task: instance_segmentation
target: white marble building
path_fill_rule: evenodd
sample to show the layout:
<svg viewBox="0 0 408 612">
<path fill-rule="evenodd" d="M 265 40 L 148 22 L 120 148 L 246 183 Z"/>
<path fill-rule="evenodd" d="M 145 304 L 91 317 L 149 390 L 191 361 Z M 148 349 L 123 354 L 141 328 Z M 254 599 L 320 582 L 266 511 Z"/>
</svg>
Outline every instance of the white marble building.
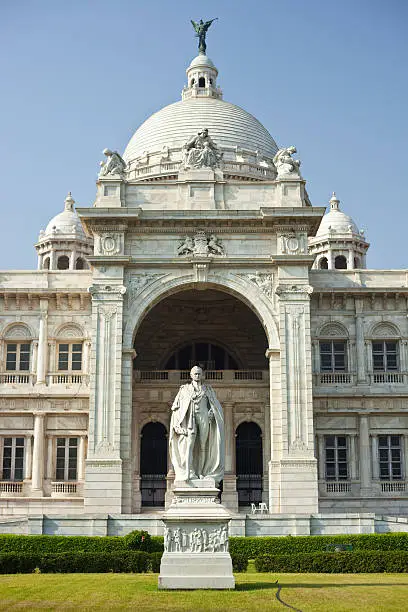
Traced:
<svg viewBox="0 0 408 612">
<path fill-rule="evenodd" d="M 169 105 L 145 121 L 133 135 L 122 157 L 110 151 L 98 177 L 95 204 L 75 211 L 70 193 L 63 212 L 51 220 L 37 241 L 38 271 L 0 272 L 0 531 L 35 533 L 120 533 L 140 526 L 160 533 L 159 512 L 171 502 L 173 473 L 168 457 L 167 440 L 171 402 L 193 363 L 202 364 L 223 406 L 226 424 L 226 468 L 221 499 L 233 515 L 232 533 L 248 534 L 391 530 L 407 529 L 408 508 L 408 272 L 404 270 L 366 270 L 367 241 L 333 195 L 329 212 L 311 205 L 293 148 L 280 150 L 266 129 L 251 114 L 223 100 L 214 64 L 202 53 L 190 63 L 181 101 Z M 266 503 L 268 515 L 251 514 L 251 504 Z"/>
</svg>

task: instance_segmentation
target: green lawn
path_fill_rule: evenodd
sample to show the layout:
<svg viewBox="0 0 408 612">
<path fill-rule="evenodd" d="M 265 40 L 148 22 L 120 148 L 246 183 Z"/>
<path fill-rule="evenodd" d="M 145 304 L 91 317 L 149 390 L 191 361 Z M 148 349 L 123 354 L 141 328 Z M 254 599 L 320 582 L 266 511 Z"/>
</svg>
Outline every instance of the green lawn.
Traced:
<svg viewBox="0 0 408 612">
<path fill-rule="evenodd" d="M 271 574 L 245 573 L 236 575 L 237 587 L 235 591 L 193 591 L 165 592 L 157 590 L 157 574 L 40 574 L 6 575 L 0 576 L 0 610 L 102 610 L 171 611 L 186 611 L 190 612 L 211 610 L 234 611 L 258 610 L 262 612 L 272 610 L 290 610 L 276 600 L 277 585 L 273 583 L 278 579 L 282 588 L 280 595 L 283 601 L 304 612 L 367 611 L 371 612 L 408 611 L 408 574 Z"/>
</svg>

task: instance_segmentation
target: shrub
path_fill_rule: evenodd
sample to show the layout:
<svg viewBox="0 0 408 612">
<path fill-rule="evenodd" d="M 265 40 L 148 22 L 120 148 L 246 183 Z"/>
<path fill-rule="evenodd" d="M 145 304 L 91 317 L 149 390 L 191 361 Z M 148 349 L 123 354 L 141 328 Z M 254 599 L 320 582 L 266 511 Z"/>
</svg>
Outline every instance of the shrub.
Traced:
<svg viewBox="0 0 408 612">
<path fill-rule="evenodd" d="M 229 541 L 231 554 L 235 553 L 244 554 L 250 559 L 265 554 L 290 554 L 319 552 L 326 552 L 337 544 L 351 544 L 354 552 L 364 550 L 393 551 L 397 550 L 408 551 L 408 533 L 396 533 L 394 534 L 369 534 L 324 536 L 298 536 L 276 537 L 231 537 Z"/>
<path fill-rule="evenodd" d="M 146 531 L 134 530 L 128 534 L 123 537 L 124 543 L 126 548 L 130 550 L 142 550 L 150 553 L 151 547 L 151 538 L 150 534 Z"/>
<path fill-rule="evenodd" d="M 236 553 L 232 553 L 231 555 L 233 570 L 235 572 L 246 572 L 248 565 L 248 559 L 245 555 Z"/>
<path fill-rule="evenodd" d="M 148 571 L 150 559 L 148 553 L 137 551 L 125 551 L 109 553 L 71 552 L 59 554 L 31 554 L 9 553 L 0 554 L 0 573 L 31 573 L 37 568 L 43 573 L 105 573 L 110 572 L 121 573 L 139 573 Z"/>
<path fill-rule="evenodd" d="M 325 552 L 305 553 L 274 555 L 261 555 L 255 558 L 255 567 L 258 572 L 279 572 L 300 573 L 304 572 L 323 573 L 351 573 L 408 572 L 408 551 L 372 551 L 346 552 L 331 553 Z"/>
<path fill-rule="evenodd" d="M 113 537 L 109 536 L 105 537 L 89 536 L 70 536 L 36 535 L 31 536 L 19 535 L 11 535 L 0 535 L 0 553 L 13 552 L 27 554 L 48 553 L 81 552 L 111 552 L 125 550 L 124 538 L 117 536 Z"/>
<path fill-rule="evenodd" d="M 163 552 L 151 552 L 149 556 L 149 561 L 150 561 L 149 565 L 149 569 L 154 573 L 159 573 L 160 571 L 160 565 Z"/>
</svg>

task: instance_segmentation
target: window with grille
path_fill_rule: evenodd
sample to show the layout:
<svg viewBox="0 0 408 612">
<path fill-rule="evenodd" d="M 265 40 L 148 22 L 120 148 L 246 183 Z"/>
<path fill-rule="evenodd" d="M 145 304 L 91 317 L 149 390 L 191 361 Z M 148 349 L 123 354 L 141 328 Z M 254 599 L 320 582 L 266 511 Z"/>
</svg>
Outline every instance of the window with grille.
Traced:
<svg viewBox="0 0 408 612">
<path fill-rule="evenodd" d="M 30 349 L 31 347 L 30 343 L 7 343 L 6 358 L 6 371 L 29 371 L 30 365 Z"/>
<path fill-rule="evenodd" d="M 56 474 L 56 481 L 77 481 L 77 469 L 78 447 L 78 438 L 57 438 Z"/>
<path fill-rule="evenodd" d="M 25 437 L 8 437 L 3 439 L 3 448 L 2 471 L 2 480 L 13 481 L 22 481 L 24 477 L 24 461 L 25 441 Z"/>
<path fill-rule="evenodd" d="M 380 474 L 380 479 L 385 480 L 402 480 L 401 442 L 401 436 L 395 435 L 382 435 L 378 437 L 379 466 Z"/>
<path fill-rule="evenodd" d="M 62 343 L 58 345 L 58 371 L 82 371 L 82 355 L 83 347 L 82 343 Z"/>
<path fill-rule="evenodd" d="M 347 372 L 347 343 L 344 341 L 320 341 L 320 372 Z"/>
<path fill-rule="evenodd" d="M 340 435 L 333 435 L 331 436 L 325 436 L 325 479 L 333 481 L 348 480 L 348 454 L 347 437 Z"/>
<path fill-rule="evenodd" d="M 398 348 L 398 343 L 395 341 L 374 341 L 372 344 L 373 370 L 376 371 L 399 371 Z"/>
</svg>

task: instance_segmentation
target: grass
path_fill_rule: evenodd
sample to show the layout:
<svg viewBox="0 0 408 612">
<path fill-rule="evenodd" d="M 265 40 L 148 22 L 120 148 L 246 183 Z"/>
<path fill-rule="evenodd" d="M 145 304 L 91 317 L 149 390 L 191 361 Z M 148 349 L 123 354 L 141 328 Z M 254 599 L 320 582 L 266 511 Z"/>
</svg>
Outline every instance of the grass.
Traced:
<svg viewBox="0 0 408 612">
<path fill-rule="evenodd" d="M 107 610 L 166 611 L 186 611 L 191 612 L 212 610 L 242 612 L 250 610 L 269 611 L 288 609 L 276 600 L 277 578 L 282 588 L 280 596 L 284 602 L 303 612 L 331 612 L 354 611 L 384 612 L 408 610 L 408 575 L 402 574 L 278 574 L 245 573 L 236 575 L 236 591 L 157 591 L 157 574 L 40 574 L 6 575 L 0 576 L 0 610 L 73 610 L 80 611 Z"/>
</svg>

